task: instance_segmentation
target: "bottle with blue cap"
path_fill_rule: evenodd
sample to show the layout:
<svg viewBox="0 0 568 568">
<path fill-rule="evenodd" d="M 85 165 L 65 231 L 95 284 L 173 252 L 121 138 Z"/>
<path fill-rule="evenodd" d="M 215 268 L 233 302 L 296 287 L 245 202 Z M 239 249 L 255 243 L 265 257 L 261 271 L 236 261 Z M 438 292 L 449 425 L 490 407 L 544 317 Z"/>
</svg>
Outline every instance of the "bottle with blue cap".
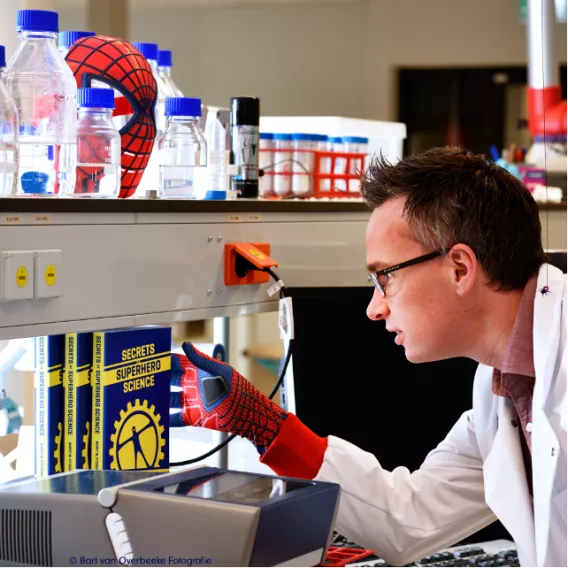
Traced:
<svg viewBox="0 0 568 568">
<path fill-rule="evenodd" d="M 112 119 L 112 115 L 115 104 L 113 90 L 106 88 L 80 88 L 77 93 L 78 112 L 77 133 L 77 178 L 74 196 L 91 198 L 98 197 L 116 197 L 119 193 L 121 177 L 121 142 L 120 135 Z"/>
<path fill-rule="evenodd" d="M 60 32 L 59 34 L 58 49 L 61 54 L 65 58 L 70 49 L 74 43 L 81 39 L 85 37 L 91 37 L 96 35 L 95 32 L 88 31 L 70 30 L 71 31 Z"/>
<path fill-rule="evenodd" d="M 175 82 L 172 76 L 173 58 L 171 50 L 159 50 L 158 55 L 158 73 L 168 89 L 169 95 L 171 97 L 183 97 L 183 94 Z"/>
<path fill-rule="evenodd" d="M 277 196 L 284 197 L 290 194 L 292 190 L 291 181 L 292 177 L 293 147 L 292 135 L 287 133 L 275 133 L 273 137 L 274 143 L 274 169 L 273 191 Z"/>
<path fill-rule="evenodd" d="M 145 42 L 133 42 L 133 46 L 146 58 L 151 68 L 157 87 L 157 99 L 154 111 L 154 115 L 156 126 L 156 135 L 153 149 L 146 167 L 135 194 L 135 198 L 145 198 L 150 191 L 157 191 L 159 183 L 159 164 L 158 147 L 159 141 L 166 129 L 165 105 L 166 98 L 171 97 L 165 84 L 158 72 L 158 63 L 159 51 L 158 44 Z"/>
<path fill-rule="evenodd" d="M 159 51 L 158 44 L 154 43 L 140 42 L 134 42 L 132 45 L 147 59 L 157 84 L 157 100 L 155 110 L 155 116 L 157 132 L 157 139 L 161 136 L 165 130 L 166 124 L 164 113 L 165 102 L 166 98 L 172 96 L 168 88 L 159 74 L 158 69 L 158 65 Z"/>
<path fill-rule="evenodd" d="M 180 198 L 189 199 L 196 198 L 194 187 L 196 170 L 207 167 L 207 144 L 202 130 L 200 126 L 201 112 L 201 98 L 166 98 L 165 112 L 167 121 L 166 130 L 159 144 L 159 193 L 161 198 Z"/>
<path fill-rule="evenodd" d="M 17 108 L 12 97 L 1 78 L 0 79 L 0 196 L 10 196 L 16 194 L 18 175 L 18 143 L 19 129 Z M 0 44 L 0 76 L 6 67 L 5 51 L 5 47 Z"/>
<path fill-rule="evenodd" d="M 57 48 L 58 16 L 56 12 L 40 10 L 20 10 L 17 15 L 17 30 L 21 41 L 10 61 L 5 74 L 6 85 L 16 104 L 19 117 L 19 177 L 17 194 L 34 196 L 67 195 L 74 193 L 76 169 L 76 98 L 77 86 L 71 70 Z"/>
</svg>

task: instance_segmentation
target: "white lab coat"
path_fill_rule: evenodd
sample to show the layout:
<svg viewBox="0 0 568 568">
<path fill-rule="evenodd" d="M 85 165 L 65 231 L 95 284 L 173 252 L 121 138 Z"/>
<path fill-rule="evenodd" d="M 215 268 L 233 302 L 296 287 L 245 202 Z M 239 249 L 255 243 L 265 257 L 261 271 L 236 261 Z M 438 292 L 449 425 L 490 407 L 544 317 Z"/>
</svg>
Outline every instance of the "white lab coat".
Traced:
<svg viewBox="0 0 568 568">
<path fill-rule="evenodd" d="M 400 566 L 455 543 L 498 518 L 514 538 L 522 566 L 567 566 L 566 485 L 567 402 L 566 393 L 567 362 L 566 347 L 566 278 L 559 269 L 545 265 L 540 269 L 537 290 L 548 283 L 551 293 L 545 296 L 536 291 L 533 333 L 536 378 L 532 409 L 532 457 L 534 508 L 527 484 L 518 427 L 512 426 L 515 410 L 511 400 L 492 394 L 492 368 L 480 364 L 475 376 L 473 396 L 473 409 L 463 414 L 442 443 L 429 454 L 419 470 L 412 473 L 402 466 L 390 472 L 383 469 L 374 456 L 341 439 L 330 436 L 322 467 L 315 479 L 339 483 L 342 489 L 336 527 L 339 532 L 374 550 L 392 564 Z M 377 436 L 394 434 L 378 432 Z"/>
</svg>

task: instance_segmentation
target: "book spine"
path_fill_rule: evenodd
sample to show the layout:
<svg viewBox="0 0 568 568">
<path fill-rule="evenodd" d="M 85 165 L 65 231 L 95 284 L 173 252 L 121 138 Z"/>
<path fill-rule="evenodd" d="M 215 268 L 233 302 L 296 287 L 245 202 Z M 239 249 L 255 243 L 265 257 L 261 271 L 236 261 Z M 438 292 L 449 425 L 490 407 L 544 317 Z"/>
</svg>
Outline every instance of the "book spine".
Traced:
<svg viewBox="0 0 568 568">
<path fill-rule="evenodd" d="M 35 414 L 36 454 L 35 465 L 36 475 L 40 477 L 49 475 L 49 467 L 48 438 L 46 414 L 48 394 L 47 373 L 46 336 L 41 336 L 36 338 L 36 367 L 34 379 L 35 401 Z"/>
<path fill-rule="evenodd" d="M 66 360 L 64 378 L 65 406 L 65 419 L 64 451 L 63 462 L 65 471 L 72 471 L 77 468 L 77 454 L 76 437 L 77 427 L 76 406 L 75 402 L 76 398 L 76 384 L 77 362 L 76 352 L 77 346 L 77 333 L 71 333 L 65 335 L 65 348 Z"/>
<path fill-rule="evenodd" d="M 103 416 L 104 392 L 103 378 L 104 364 L 104 347 L 105 333 L 96 332 L 93 338 L 93 362 L 92 385 L 92 420 L 91 451 L 91 461 L 93 469 L 103 469 Z"/>
</svg>

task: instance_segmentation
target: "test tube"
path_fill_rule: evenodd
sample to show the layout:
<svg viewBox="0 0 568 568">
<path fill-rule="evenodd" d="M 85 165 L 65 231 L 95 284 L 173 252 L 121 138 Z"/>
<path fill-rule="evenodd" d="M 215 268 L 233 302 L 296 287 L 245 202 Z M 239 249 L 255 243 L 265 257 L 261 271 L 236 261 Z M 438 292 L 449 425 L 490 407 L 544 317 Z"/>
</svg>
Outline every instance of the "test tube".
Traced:
<svg viewBox="0 0 568 568">
<path fill-rule="evenodd" d="M 366 154 L 368 142 L 368 138 L 362 137 L 349 136 L 343 138 L 344 152 L 349 153 L 357 153 Z M 354 175 L 359 175 L 363 170 L 363 157 L 359 158 L 350 158 L 349 174 Z M 355 192 L 359 191 L 360 183 L 360 179 L 350 179 L 349 181 L 348 188 L 349 192 Z"/>
<path fill-rule="evenodd" d="M 293 153 L 292 150 L 292 134 L 274 134 L 274 172 L 275 172 L 273 184 L 274 193 L 279 196 L 287 196 L 291 191 L 291 177 Z"/>
<path fill-rule="evenodd" d="M 274 147 L 274 134 L 261 132 L 260 135 L 259 169 L 264 170 L 264 175 L 259 178 L 259 194 L 262 198 L 273 194 L 274 188 L 274 175 L 272 175 L 274 167 L 275 157 L 275 152 L 263 150 L 272 150 Z"/>
<path fill-rule="evenodd" d="M 315 156 L 313 152 L 317 149 L 317 135 L 311 134 L 298 133 L 292 135 L 292 141 L 294 150 L 293 154 L 292 181 L 292 190 L 294 194 L 299 195 L 310 193 L 313 189 L 313 174 L 315 162 Z"/>
</svg>

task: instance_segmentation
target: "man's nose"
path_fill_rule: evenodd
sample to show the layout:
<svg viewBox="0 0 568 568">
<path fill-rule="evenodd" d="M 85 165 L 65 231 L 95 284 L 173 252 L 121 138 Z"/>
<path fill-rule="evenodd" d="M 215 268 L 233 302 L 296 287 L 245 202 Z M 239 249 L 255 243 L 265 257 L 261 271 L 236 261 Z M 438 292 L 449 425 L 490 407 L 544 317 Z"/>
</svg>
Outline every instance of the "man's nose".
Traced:
<svg viewBox="0 0 568 568">
<path fill-rule="evenodd" d="M 378 321 L 385 318 L 388 315 L 389 311 L 388 303 L 386 302 L 384 297 L 377 288 L 374 293 L 370 302 L 367 308 L 367 314 L 368 318 L 374 321 Z"/>
</svg>

